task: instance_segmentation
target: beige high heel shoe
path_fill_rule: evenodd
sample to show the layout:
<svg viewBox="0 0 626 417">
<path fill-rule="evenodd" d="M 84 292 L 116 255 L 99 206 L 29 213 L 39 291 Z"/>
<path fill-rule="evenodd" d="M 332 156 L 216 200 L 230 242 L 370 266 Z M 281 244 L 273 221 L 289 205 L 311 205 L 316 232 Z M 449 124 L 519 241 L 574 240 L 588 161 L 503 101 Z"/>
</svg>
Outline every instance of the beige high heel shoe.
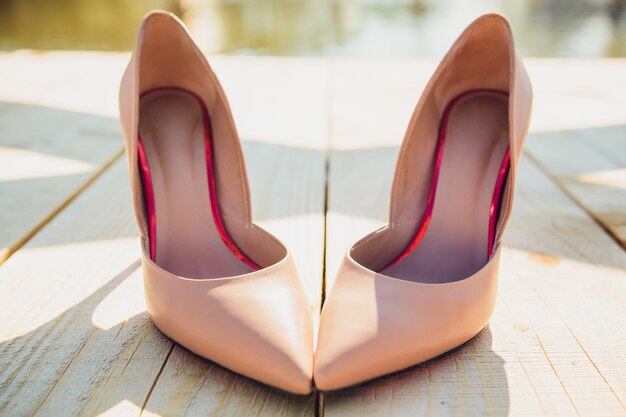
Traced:
<svg viewBox="0 0 626 417">
<path fill-rule="evenodd" d="M 120 93 L 120 114 L 125 140 L 136 214 L 141 235 L 143 268 L 147 309 L 154 323 L 164 334 L 192 352 L 248 377 L 293 393 L 306 394 L 311 390 L 312 368 L 312 321 L 306 297 L 290 254 L 277 239 L 251 222 L 248 184 L 241 147 L 226 97 L 216 77 L 180 20 L 167 12 L 153 12 L 145 18 L 140 28 L 134 52 L 122 81 Z"/>
<path fill-rule="evenodd" d="M 399 154 L 391 196 L 389 224 L 358 241 L 347 253 L 323 308 L 314 366 L 314 382 L 320 390 L 334 390 L 355 384 L 417 364 L 444 354 L 473 338 L 487 325 L 495 304 L 501 237 L 511 212 L 515 176 L 529 122 L 531 106 L 531 86 L 521 60 L 516 55 L 510 26 L 502 16 L 485 15 L 473 22 L 460 36 L 435 72 L 413 114 Z"/>
</svg>

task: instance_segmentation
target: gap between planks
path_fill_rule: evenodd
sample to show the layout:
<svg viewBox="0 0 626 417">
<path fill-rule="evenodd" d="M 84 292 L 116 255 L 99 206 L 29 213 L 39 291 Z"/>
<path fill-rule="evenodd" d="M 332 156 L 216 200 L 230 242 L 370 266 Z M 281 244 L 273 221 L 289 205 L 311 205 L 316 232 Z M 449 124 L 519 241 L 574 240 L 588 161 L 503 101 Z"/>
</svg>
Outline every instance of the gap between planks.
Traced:
<svg viewBox="0 0 626 417">
<path fill-rule="evenodd" d="M 100 177 L 104 173 L 120 158 L 124 155 L 124 149 L 122 148 L 114 154 L 114 156 L 93 173 L 94 174 L 69 195 L 55 208 L 48 214 L 44 218 L 22 237 L 12 245 L 8 247 L 5 253 L 0 256 L 0 266 L 5 262 L 17 251 L 29 241 L 42 229 L 69 205 L 73 201 Z"/>
<path fill-rule="evenodd" d="M 610 225 L 606 224 L 596 213 L 587 206 L 571 191 L 567 185 L 562 182 L 558 176 L 554 174 L 542 163 L 540 159 L 533 155 L 532 151 L 525 149 L 524 152 L 525 156 L 533 162 L 544 175 L 552 181 L 559 189 L 565 195 L 588 215 L 590 219 L 598 225 L 617 245 L 626 251 L 626 243 L 622 241 L 618 235 L 611 229 Z"/>
</svg>

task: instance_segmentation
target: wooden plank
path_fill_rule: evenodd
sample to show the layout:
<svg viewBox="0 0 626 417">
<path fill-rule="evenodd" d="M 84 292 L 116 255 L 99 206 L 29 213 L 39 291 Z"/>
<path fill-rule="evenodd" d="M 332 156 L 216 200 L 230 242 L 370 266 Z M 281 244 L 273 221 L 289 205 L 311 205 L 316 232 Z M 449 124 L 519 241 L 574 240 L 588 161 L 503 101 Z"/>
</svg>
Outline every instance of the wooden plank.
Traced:
<svg viewBox="0 0 626 417">
<path fill-rule="evenodd" d="M 0 317 L 6 325 L 0 329 L 0 414 L 15 415 L 140 415 L 177 415 L 227 411 L 237 415 L 310 415 L 314 414 L 315 396 L 294 397 L 247 380 L 199 359 L 172 345 L 151 323 L 145 311 L 138 258 L 138 245 L 124 161 L 120 160 L 0 267 Z M 325 122 L 326 78 L 325 67 L 304 61 L 283 67 L 278 60 L 259 60 L 258 65 L 244 67 L 239 60 L 218 59 L 219 74 L 228 73 L 224 82 L 232 101 L 241 131 L 251 138 L 244 143 L 252 189 L 254 217 L 286 242 L 292 251 L 310 298 L 311 311 L 317 316 L 319 311 L 323 247 L 323 209 L 326 133 Z M 269 133 L 274 123 L 278 123 L 296 99 L 311 105 L 302 107 L 303 116 L 292 118 L 275 130 L 282 134 L 272 137 Z M 256 88 L 278 70 L 283 78 L 271 89 Z M 253 122 L 259 118 L 273 122 L 255 129 Z M 308 90 L 294 87 L 308 83 Z"/>
<path fill-rule="evenodd" d="M 531 161 L 525 160 L 522 165 L 514 214 L 506 235 L 496 308 L 489 327 L 464 348 L 439 360 L 357 388 L 324 395 L 325 416 L 431 415 L 623 415 L 625 378 L 620 370 L 626 367 L 624 322 L 618 319 L 626 314 L 626 254 L 601 228 Z M 346 123 L 331 136 L 327 261 L 329 289 L 344 251 L 353 241 L 386 222 L 389 191 L 395 160 L 395 149 L 389 146 L 400 144 L 401 136 L 396 125 L 403 117 L 402 130 L 420 94 L 410 100 L 406 91 L 416 92 L 432 65 L 431 61 L 406 63 L 401 71 L 394 72 L 394 64 L 370 62 L 357 66 L 347 63 L 337 66 L 331 93 L 335 101 L 332 118 L 340 124 L 353 110 L 363 115 L 364 123 L 376 123 L 379 130 L 364 141 L 363 130 Z M 551 92 L 536 88 L 536 102 L 549 100 Z M 354 98 L 350 91 L 363 91 Z M 384 90 L 387 100 L 380 102 Z"/>
<path fill-rule="evenodd" d="M 626 84 L 626 59 L 614 60 L 554 60 L 533 62 L 531 74 L 544 94 L 534 113 L 534 131 L 528 139 L 527 151 L 546 173 L 558 181 L 562 188 L 592 215 L 622 246 L 626 248 L 626 114 L 622 111 L 626 106 L 626 90 L 614 87 Z"/>
<path fill-rule="evenodd" d="M 0 268 L 0 316 L 5 324 L 1 330 L 0 413 L 10 415 L 76 415 L 80 412 L 102 412 L 125 400 L 140 407 L 171 345 L 150 323 L 143 305 L 135 225 L 130 206 L 129 189 L 124 165 L 122 161 L 100 178 Z M 123 372 L 126 365 L 126 372 L 134 370 L 134 375 Z"/>
<path fill-rule="evenodd" d="M 626 124 L 619 125 L 552 132 L 541 132 L 531 135 L 529 139 L 528 154 L 538 163 L 542 170 L 560 184 L 561 188 L 579 204 L 611 234 L 624 248 L 626 245 Z"/>
<path fill-rule="evenodd" d="M 412 111 L 434 65 L 434 61 L 346 61 L 338 60 L 333 63 L 331 81 L 331 147 L 329 165 L 326 262 L 326 289 L 332 288 L 336 272 L 347 248 L 365 234 L 385 224 L 388 217 L 389 193 L 398 146 L 401 142 Z"/>
<path fill-rule="evenodd" d="M 532 132 L 529 137 L 526 152 L 547 175 L 622 246 L 626 247 L 626 194 L 625 157 L 626 117 L 622 111 L 626 102 L 626 93 L 614 87 L 625 82 L 626 60 L 536 60 L 530 68 L 539 96 Z M 568 326 L 585 323 L 584 331 L 575 334 L 575 338 L 622 406 L 626 403 L 626 379 L 620 369 L 625 361 L 623 352 L 604 348 L 604 345 L 623 346 L 625 339 L 614 336 L 624 334 L 625 323 L 609 319 L 615 314 L 624 315 L 619 306 L 607 311 L 613 295 L 621 296 L 619 291 L 615 294 L 598 294 L 599 298 L 606 297 L 606 301 L 598 301 L 597 305 L 571 305 L 559 299 L 567 313 L 561 313 Z M 578 249 L 570 243 L 571 239 L 552 245 L 553 251 L 556 247 L 567 248 L 565 252 L 561 249 L 561 256 L 598 264 L 622 272 L 624 268 L 623 252 L 615 249 L 606 240 L 601 244 L 591 242 L 588 236 L 597 236 L 578 222 L 569 232 L 578 244 Z M 593 286 L 586 291 L 597 292 L 599 283 L 593 282 Z M 617 298 L 623 307 L 625 300 Z M 589 276 L 596 276 L 590 271 Z"/>
<path fill-rule="evenodd" d="M 125 56 L 121 54 L 100 54 L 42 53 L 18 52 L 0 55 L 0 132 L 0 232 L 0 263 L 25 242 L 112 161 L 120 155 L 123 147 L 120 141 L 119 122 L 113 117 L 116 107 L 115 96 L 116 86 Z"/>
<path fill-rule="evenodd" d="M 0 71 L 2 86 L 0 93 L 0 101 L 4 102 L 30 104 L 111 118 L 117 118 L 119 82 L 124 68 L 130 58 L 128 53 L 73 51 L 53 51 L 47 52 L 22 50 L 8 53 L 0 53 Z"/>
<path fill-rule="evenodd" d="M 534 330 L 561 383 L 581 415 L 623 415 L 626 378 L 620 370 L 626 366 L 626 356 L 623 352 L 626 341 L 625 323 L 612 318 L 624 316 L 626 289 L 626 257 L 623 250 L 577 206 L 557 190 L 557 186 L 547 181 L 536 167 L 530 163 L 525 166 L 526 174 L 521 177 L 519 205 L 505 242 L 510 249 L 503 263 L 503 275 L 516 275 L 530 294 L 524 296 L 525 291 L 516 288 L 507 299 L 507 304 L 524 314 Z"/>
</svg>

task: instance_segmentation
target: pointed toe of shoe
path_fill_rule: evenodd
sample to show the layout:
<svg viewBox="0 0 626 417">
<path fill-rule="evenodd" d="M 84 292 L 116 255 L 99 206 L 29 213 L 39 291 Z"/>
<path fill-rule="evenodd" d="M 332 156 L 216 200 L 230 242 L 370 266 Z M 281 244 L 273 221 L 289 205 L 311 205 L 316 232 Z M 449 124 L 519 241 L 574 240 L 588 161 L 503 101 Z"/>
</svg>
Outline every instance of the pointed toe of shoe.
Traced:
<svg viewBox="0 0 626 417">
<path fill-rule="evenodd" d="M 307 395 L 311 390 L 312 380 L 312 321 L 307 300 L 300 284 L 293 262 L 289 256 L 273 266 L 242 276 L 210 279 L 187 279 L 167 273 L 144 255 L 143 260 L 147 308 L 153 321 L 163 333 L 190 351 L 240 374 L 288 392 Z"/>
<path fill-rule="evenodd" d="M 368 377 L 364 371 L 364 364 L 360 358 L 358 359 L 352 357 L 358 349 L 363 351 L 368 348 L 366 342 L 361 344 L 344 350 L 340 353 L 336 350 L 334 346 L 328 346 L 328 349 L 324 348 L 318 350 L 315 355 L 314 370 L 314 384 L 317 389 L 323 391 L 332 391 L 342 389 L 368 380 L 374 377 Z M 372 365 L 372 360 L 370 360 L 368 365 Z"/>
<path fill-rule="evenodd" d="M 316 387 L 321 390 L 335 390 L 357 384 L 413 366 L 443 354 L 461 345 L 479 333 L 487 324 L 495 302 L 499 252 L 480 270 L 468 278 L 443 284 L 427 284 L 388 277 L 363 267 L 348 256 L 342 264 L 333 289 L 325 303 L 322 313 L 314 364 L 314 379 Z"/>
</svg>

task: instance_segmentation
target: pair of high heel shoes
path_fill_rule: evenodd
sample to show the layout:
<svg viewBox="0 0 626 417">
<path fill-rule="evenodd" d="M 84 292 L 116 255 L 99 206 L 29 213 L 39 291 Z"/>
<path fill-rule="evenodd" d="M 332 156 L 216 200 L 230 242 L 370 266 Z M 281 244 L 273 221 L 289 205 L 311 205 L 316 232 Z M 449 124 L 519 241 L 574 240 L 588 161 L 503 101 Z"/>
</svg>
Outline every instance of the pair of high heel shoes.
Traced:
<svg viewBox="0 0 626 417">
<path fill-rule="evenodd" d="M 461 34 L 432 77 L 411 119 L 399 156 L 392 189 L 389 224 L 358 241 L 348 250 L 322 311 L 317 347 L 314 354 L 311 313 L 291 255 L 279 240 L 252 222 L 248 182 L 240 143 L 224 91 L 184 25 L 174 15 L 154 11 L 144 19 L 129 66 L 123 77 L 120 95 L 120 115 L 124 131 L 137 219 L 142 238 L 142 257 L 147 308 L 154 323 L 164 334 L 190 351 L 243 375 L 292 393 L 309 394 L 313 385 L 322 390 L 340 389 L 429 360 L 453 349 L 477 335 L 487 324 L 495 303 L 501 237 L 511 210 L 515 175 L 530 117 L 531 87 L 524 67 L 515 52 L 511 30 L 504 17 L 489 14 L 476 20 Z"/>
</svg>

